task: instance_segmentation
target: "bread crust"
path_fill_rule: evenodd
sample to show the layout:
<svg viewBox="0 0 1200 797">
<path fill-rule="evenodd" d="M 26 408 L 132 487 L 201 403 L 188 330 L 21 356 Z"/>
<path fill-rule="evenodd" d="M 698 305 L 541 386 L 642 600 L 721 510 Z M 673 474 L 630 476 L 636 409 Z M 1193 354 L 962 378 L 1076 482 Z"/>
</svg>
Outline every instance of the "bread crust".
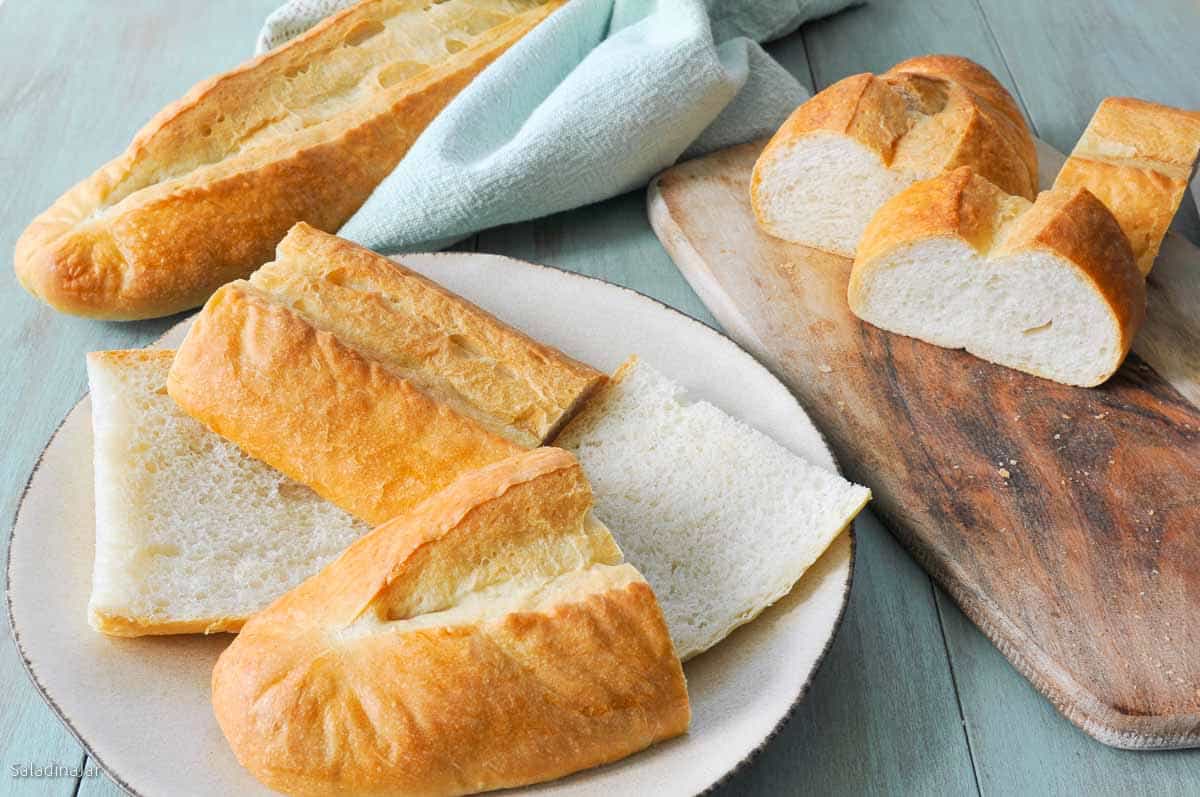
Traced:
<svg viewBox="0 0 1200 797">
<path fill-rule="evenodd" d="M 213 673 L 213 708 L 238 760 L 267 786 L 289 794 L 459 794 L 537 783 L 618 759 L 686 730 L 690 717 L 685 680 L 652 591 L 631 566 L 623 565 L 608 532 L 598 525 L 581 546 L 557 544 L 585 528 L 592 495 L 577 461 L 560 449 L 537 449 L 466 475 L 404 517 L 393 520 L 360 539 L 327 568 L 252 618 L 218 661 Z M 577 588 L 564 593 L 533 583 L 513 588 L 526 597 L 500 605 L 493 596 L 472 605 L 476 581 L 488 582 L 486 554 L 515 556 L 508 579 L 540 570 L 542 578 L 568 577 Z M 549 565 L 546 552 L 555 547 L 585 552 L 578 560 Z M 430 592 L 458 597 L 414 613 L 408 610 Z"/>
<path fill-rule="evenodd" d="M 269 258 L 273 246 L 297 220 L 333 232 L 348 219 L 396 164 L 432 119 L 481 71 L 563 2 L 552 0 L 500 23 L 467 48 L 399 83 L 377 86 L 330 118 L 298 122 L 299 127 L 242 150 L 242 142 L 264 126 L 304 114 L 306 108 L 282 108 L 278 117 L 214 132 L 228 118 L 257 113 L 254 96 L 329 58 L 350 37 L 414 1 L 367 0 L 331 17 L 291 42 L 197 86 L 155 116 L 135 137 L 128 150 L 66 193 L 27 227 L 15 246 L 15 270 L 23 287 L 59 311 L 101 319 L 127 320 L 168 315 L 201 304 L 220 284 L 246 275 Z"/>
<path fill-rule="evenodd" d="M 1075 269 L 1092 287 L 1106 305 L 1120 334 L 1115 359 L 1100 366 L 1105 374 L 1093 384 L 1101 383 L 1121 365 L 1145 316 L 1146 300 L 1145 285 L 1137 270 L 1130 245 L 1110 211 L 1096 197 L 1082 187 L 1043 192 L 1033 205 L 1011 196 L 964 166 L 954 171 L 914 184 L 884 205 L 869 224 L 863 236 L 849 281 L 848 300 L 851 310 L 860 315 L 875 271 L 887 265 L 888 255 L 910 244 L 941 238 L 964 240 L 983 256 L 999 258 L 1034 249 L 1048 251 Z M 1054 377 L 1031 367 L 1028 372 L 1046 378 Z"/>
<path fill-rule="evenodd" d="M 1183 110 L 1127 97 L 1106 98 L 1097 110 L 1056 179 L 1055 188 L 1086 188 L 1100 199 L 1116 217 L 1132 246 L 1140 273 L 1145 277 L 1151 271 L 1162 241 L 1184 195 L 1200 149 L 1200 112 Z"/>
<path fill-rule="evenodd" d="M 760 227 L 772 233 L 769 214 L 758 198 L 771 163 L 784 157 L 804 137 L 829 133 L 847 136 L 878 156 L 882 166 L 921 180 L 966 165 L 1010 193 L 1033 200 L 1038 186 L 1036 147 L 1028 127 L 1008 91 L 983 67 L 959 56 L 931 55 L 905 60 L 879 76 L 866 73 L 849 76 L 821 91 L 796 109 L 770 140 L 755 165 L 751 180 L 751 201 Z"/>
<path fill-rule="evenodd" d="M 170 370 L 167 391 L 183 410 L 246 451 L 359 518 L 376 525 L 400 514 L 462 473 L 511 456 L 552 433 L 605 379 L 602 374 L 534 341 L 445 290 L 373 253 L 301 224 L 281 243 L 273 274 L 302 274 L 312 259 L 344 290 L 358 293 L 356 303 L 326 307 L 305 304 L 316 295 L 307 281 L 281 285 L 277 296 L 242 280 L 220 288 L 198 315 Z M 431 354 L 442 344 L 454 347 L 458 338 L 484 341 L 461 363 L 455 403 L 429 388 L 441 384 L 451 367 Z M 396 351 L 389 357 L 338 328 L 388 326 Z M 516 405 L 518 418 L 487 397 L 494 386 L 502 397 L 513 395 L 512 382 L 524 381 L 539 402 Z M 379 312 L 383 296 L 403 300 L 420 311 L 369 318 L 373 306 Z M 396 359 L 407 354 L 416 362 L 411 371 L 397 366 Z M 325 323 L 313 323 L 312 313 L 324 312 Z M 523 430 L 512 422 L 537 422 Z"/>
</svg>

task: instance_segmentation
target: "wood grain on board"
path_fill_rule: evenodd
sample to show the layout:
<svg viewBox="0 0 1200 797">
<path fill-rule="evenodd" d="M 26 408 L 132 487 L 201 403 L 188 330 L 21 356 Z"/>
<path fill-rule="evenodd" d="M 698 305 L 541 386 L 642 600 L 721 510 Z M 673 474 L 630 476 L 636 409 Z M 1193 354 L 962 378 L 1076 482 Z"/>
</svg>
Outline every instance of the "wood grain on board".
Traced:
<svg viewBox="0 0 1200 797">
<path fill-rule="evenodd" d="M 851 316 L 844 300 L 849 260 L 768 238 L 756 229 L 745 188 L 761 143 L 734 148 L 672 168 L 654 182 L 649 196 L 651 222 L 682 272 L 724 327 L 790 384 L 828 437 L 848 476 L 873 487 L 876 507 L 896 535 L 1014 664 L 1073 722 L 1108 745 L 1133 748 L 1200 746 L 1200 613 L 1200 536 L 1200 410 L 1135 355 L 1104 387 L 1090 390 L 1066 387 L 871 327 Z M 1179 345 L 1187 344 L 1187 329 L 1177 329 Z"/>
</svg>

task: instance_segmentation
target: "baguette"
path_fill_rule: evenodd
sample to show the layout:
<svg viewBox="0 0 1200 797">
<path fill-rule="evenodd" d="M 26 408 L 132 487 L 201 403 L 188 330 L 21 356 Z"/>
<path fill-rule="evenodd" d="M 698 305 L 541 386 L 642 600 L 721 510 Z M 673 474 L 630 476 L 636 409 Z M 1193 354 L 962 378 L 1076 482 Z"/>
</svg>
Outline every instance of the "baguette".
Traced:
<svg viewBox="0 0 1200 797">
<path fill-rule="evenodd" d="M 539 448 L 465 475 L 409 513 L 372 531 L 321 572 L 250 620 L 217 662 L 212 678 L 212 701 L 217 720 L 239 761 L 268 787 L 289 794 L 453 795 L 532 784 L 619 759 L 686 730 L 690 717 L 685 679 L 651 588 L 623 558 L 607 529 L 590 514 L 591 492 L 576 460 L 564 450 Z"/>
<path fill-rule="evenodd" d="M 887 202 L 867 227 L 847 286 L 849 307 L 858 317 L 878 327 L 949 348 L 960 348 L 992 362 L 1070 385 L 1093 386 L 1104 382 L 1122 363 L 1145 316 L 1146 290 L 1126 236 L 1109 210 L 1085 188 L 1046 191 L 1033 203 L 1010 195 L 965 167 L 916 184 Z"/>
<path fill-rule="evenodd" d="M 1100 199 L 1114 215 L 1129 239 L 1141 274 L 1145 277 L 1150 272 L 1162 241 L 1185 193 L 1200 150 L 1200 112 L 1183 110 L 1131 98 L 1117 97 L 1104 99 L 1056 179 L 1055 187 L 1085 187 Z"/>
<path fill-rule="evenodd" d="M 466 471 L 503 459 L 547 440 L 605 380 L 605 375 L 537 342 L 421 276 L 374 253 L 300 223 L 279 244 L 276 261 L 263 266 L 247 281 L 235 281 L 218 290 L 199 314 L 179 350 L 168 378 L 168 392 L 184 411 L 225 438 L 373 526 L 401 514 Z"/>
<path fill-rule="evenodd" d="M 94 436 L 96 540 L 92 588 L 88 609 L 90 625 L 103 633 L 120 636 L 238 631 L 248 617 L 322 568 L 369 528 L 268 466 L 252 458 L 181 412 L 163 390 L 174 353 L 166 350 L 98 351 L 87 356 Z"/>
<path fill-rule="evenodd" d="M 1101 104 L 1050 191 L 1042 193 L 1032 206 L 1020 197 L 1011 196 L 967 168 L 909 188 L 888 202 L 868 224 L 849 281 L 848 300 L 853 313 L 876 326 L 950 348 L 961 348 L 993 362 L 1074 386 L 1095 386 L 1107 380 L 1121 365 L 1146 314 L 1146 278 L 1183 193 L 1200 147 L 1200 114 L 1124 98 L 1110 98 Z"/>
<path fill-rule="evenodd" d="M 797 108 L 766 146 L 755 165 L 750 186 L 751 202 L 760 227 L 772 236 L 852 258 L 867 223 L 884 202 L 914 182 L 966 164 L 1009 193 L 1033 199 L 1037 189 L 1037 157 L 1032 136 L 1012 97 L 988 71 L 967 59 L 954 56 L 932 55 L 909 59 L 878 76 L 866 73 L 850 76 L 830 86 Z"/>
<path fill-rule="evenodd" d="M 29 225 L 16 244 L 15 271 L 24 288 L 59 311 L 102 319 L 125 320 L 164 316 L 200 305 L 220 284 L 245 276 L 268 259 L 273 247 L 293 224 L 303 220 L 323 230 L 336 231 L 396 165 L 427 125 L 478 73 L 560 5 L 563 0 L 455 0 L 366 0 L 324 21 L 296 39 L 229 72 L 203 82 L 155 116 L 136 136 L 126 152 L 71 189 Z"/>
</svg>

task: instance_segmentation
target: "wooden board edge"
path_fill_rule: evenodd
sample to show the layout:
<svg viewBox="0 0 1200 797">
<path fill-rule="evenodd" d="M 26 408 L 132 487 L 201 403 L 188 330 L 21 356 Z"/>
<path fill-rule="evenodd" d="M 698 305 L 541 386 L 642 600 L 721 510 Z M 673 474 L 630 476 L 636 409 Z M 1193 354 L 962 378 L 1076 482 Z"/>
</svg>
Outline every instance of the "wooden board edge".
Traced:
<svg viewBox="0 0 1200 797">
<path fill-rule="evenodd" d="M 1030 638 L 1002 616 L 987 597 L 964 588 L 952 578 L 952 565 L 920 555 L 889 515 L 877 507 L 876 512 L 890 532 L 947 593 L 998 650 L 1063 716 L 1085 733 L 1108 747 L 1131 750 L 1168 750 L 1200 747 L 1200 714 L 1156 715 L 1129 715 L 1098 698 L 1061 668 Z M 674 264 L 726 333 L 777 374 L 760 339 L 682 231 L 660 189 L 660 180 L 673 170 L 669 168 L 651 180 L 647 190 L 647 215 L 651 227 Z"/>
</svg>

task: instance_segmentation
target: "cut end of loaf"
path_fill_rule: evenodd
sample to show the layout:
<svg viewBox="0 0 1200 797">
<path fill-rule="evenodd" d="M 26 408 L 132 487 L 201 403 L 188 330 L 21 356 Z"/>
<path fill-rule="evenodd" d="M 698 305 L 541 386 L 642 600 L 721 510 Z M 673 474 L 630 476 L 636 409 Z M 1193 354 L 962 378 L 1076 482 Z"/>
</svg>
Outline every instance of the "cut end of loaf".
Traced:
<svg viewBox="0 0 1200 797">
<path fill-rule="evenodd" d="M 1086 275 L 1053 253 L 1036 250 L 995 257 L 983 256 L 963 240 L 946 237 L 913 242 L 855 267 L 855 275 L 849 295 L 850 309 L 860 318 L 877 327 L 948 348 L 958 348 L 994 363 L 1065 384 L 1088 387 L 1103 383 L 1118 369 L 1129 345 L 1113 309 Z"/>
<path fill-rule="evenodd" d="M 792 139 L 772 143 L 756 163 L 751 184 L 751 201 L 760 226 L 772 236 L 846 257 L 852 257 L 868 221 L 888 199 L 913 182 L 913 178 L 888 168 L 878 155 L 854 140 L 832 132 L 815 132 Z"/>
</svg>

